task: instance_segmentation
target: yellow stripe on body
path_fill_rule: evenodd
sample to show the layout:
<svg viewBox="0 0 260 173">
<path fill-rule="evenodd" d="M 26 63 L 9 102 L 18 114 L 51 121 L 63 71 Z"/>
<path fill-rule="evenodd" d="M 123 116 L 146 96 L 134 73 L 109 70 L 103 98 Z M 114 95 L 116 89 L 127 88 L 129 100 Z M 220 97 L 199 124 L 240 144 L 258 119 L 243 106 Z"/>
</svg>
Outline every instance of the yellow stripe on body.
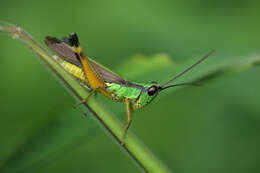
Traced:
<svg viewBox="0 0 260 173">
<path fill-rule="evenodd" d="M 103 94 L 109 98 L 112 99 L 112 96 L 106 90 L 106 88 L 107 86 L 102 77 L 99 73 L 93 66 L 89 60 L 83 53 L 81 48 L 79 47 L 75 48 L 74 47 L 74 51 L 78 53 L 80 57 L 79 57 L 81 61 L 82 67 L 83 65 L 84 73 L 82 69 L 82 68 L 79 67 L 71 63 L 60 58 L 58 60 L 60 64 L 64 69 L 75 77 L 79 79 L 83 82 L 88 84 L 92 89 L 97 89 L 95 90 Z"/>
<path fill-rule="evenodd" d="M 60 63 L 65 70 L 77 78 L 83 81 L 84 82 L 88 82 L 85 79 L 84 73 L 83 72 L 81 68 L 68 62 L 64 60 L 60 59 L 60 61 L 59 59 Z"/>
</svg>

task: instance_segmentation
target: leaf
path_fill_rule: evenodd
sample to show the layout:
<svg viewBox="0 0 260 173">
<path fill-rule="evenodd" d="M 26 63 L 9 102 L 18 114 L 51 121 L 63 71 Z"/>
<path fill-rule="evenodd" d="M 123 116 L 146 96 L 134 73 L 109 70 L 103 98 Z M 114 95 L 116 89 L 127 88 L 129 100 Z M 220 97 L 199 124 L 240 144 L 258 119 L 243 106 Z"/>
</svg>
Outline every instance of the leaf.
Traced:
<svg viewBox="0 0 260 173">
<path fill-rule="evenodd" d="M 118 71 L 121 74 L 127 78 L 133 80 L 150 82 L 157 79 L 160 83 L 167 81 L 172 78 L 177 74 L 183 71 L 194 63 L 200 58 L 205 55 L 197 56 L 183 62 L 174 62 L 170 57 L 165 54 L 157 54 L 151 57 L 140 55 L 133 56 L 130 60 L 121 66 Z M 233 56 L 222 58 L 220 62 L 218 57 L 221 57 L 217 51 L 206 60 L 187 73 L 180 77 L 180 80 L 183 81 L 183 80 L 204 82 L 220 77 L 230 74 L 238 73 L 260 64 L 260 55 L 257 54 L 244 57 L 245 56 Z"/>
<path fill-rule="evenodd" d="M 120 67 L 117 71 L 125 78 L 129 80 L 139 80 L 143 82 L 145 82 L 141 80 L 148 78 L 147 77 L 155 76 L 153 75 L 158 72 L 160 74 L 166 70 L 168 71 L 174 67 L 174 64 L 170 58 L 167 54 L 164 54 L 160 53 L 162 54 L 157 54 L 153 56 L 148 57 L 143 55 L 138 55 L 128 58 L 130 60 L 125 63 L 120 66 Z"/>
</svg>

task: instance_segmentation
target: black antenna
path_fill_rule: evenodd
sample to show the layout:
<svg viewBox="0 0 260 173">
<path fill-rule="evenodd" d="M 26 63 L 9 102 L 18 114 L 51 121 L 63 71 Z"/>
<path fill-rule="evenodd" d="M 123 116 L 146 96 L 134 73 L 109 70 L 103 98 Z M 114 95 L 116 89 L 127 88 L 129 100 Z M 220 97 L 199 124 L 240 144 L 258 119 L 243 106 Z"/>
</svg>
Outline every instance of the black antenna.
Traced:
<svg viewBox="0 0 260 173">
<path fill-rule="evenodd" d="M 191 83 L 186 83 L 173 85 L 167 86 L 167 85 L 171 83 L 184 74 L 190 70 L 194 67 L 199 64 L 210 56 L 215 50 L 213 50 L 211 51 L 195 63 L 182 72 L 178 74 L 172 79 L 168 81 L 168 82 L 161 86 L 162 90 L 173 86 L 188 85 L 193 84 Z"/>
<path fill-rule="evenodd" d="M 189 86 L 201 86 L 199 85 L 201 84 L 197 83 L 193 82 L 195 83 L 181 83 L 167 86 L 162 88 L 162 87 L 159 88 L 161 92 L 163 90 L 171 87 L 182 86 L 188 85 Z"/>
</svg>

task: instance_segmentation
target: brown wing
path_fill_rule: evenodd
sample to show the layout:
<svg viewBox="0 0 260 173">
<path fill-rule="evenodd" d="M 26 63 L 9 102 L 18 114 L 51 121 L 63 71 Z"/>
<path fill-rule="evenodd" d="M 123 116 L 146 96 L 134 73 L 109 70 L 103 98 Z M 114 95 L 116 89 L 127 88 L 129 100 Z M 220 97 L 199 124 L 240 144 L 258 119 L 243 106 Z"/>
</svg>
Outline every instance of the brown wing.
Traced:
<svg viewBox="0 0 260 173">
<path fill-rule="evenodd" d="M 47 36 L 44 41 L 47 46 L 52 50 L 62 57 L 65 60 L 77 66 L 81 67 L 81 63 L 80 62 L 77 58 L 74 52 L 70 47 L 69 45 L 54 37 Z"/>
<path fill-rule="evenodd" d="M 100 65 L 96 63 L 92 60 L 90 59 L 91 62 L 94 67 L 94 68 L 98 70 L 102 76 L 105 82 L 111 83 L 124 84 L 127 82 L 122 78 L 114 73 L 108 70 L 104 67 L 103 67 Z"/>
<path fill-rule="evenodd" d="M 74 52 L 70 47 L 69 45 L 62 41 L 54 37 L 47 36 L 44 41 L 45 41 L 45 43 L 48 47 L 59 55 L 65 60 L 81 68 L 81 64 L 79 60 L 77 58 Z M 130 82 L 128 82 L 126 81 L 119 76 L 103 67 L 95 62 L 89 58 L 94 68 L 98 70 L 102 76 L 105 82 L 111 83 L 115 83 L 125 85 Z"/>
<path fill-rule="evenodd" d="M 112 83 L 114 83 L 126 86 L 131 87 L 142 89 L 143 87 L 142 85 L 136 84 L 125 80 L 116 74 L 108 70 L 104 67 L 101 65 L 100 65 L 93 61 L 95 60 L 90 59 L 91 62 L 94 67 L 94 68 L 98 70 L 102 76 L 105 82 Z"/>
</svg>

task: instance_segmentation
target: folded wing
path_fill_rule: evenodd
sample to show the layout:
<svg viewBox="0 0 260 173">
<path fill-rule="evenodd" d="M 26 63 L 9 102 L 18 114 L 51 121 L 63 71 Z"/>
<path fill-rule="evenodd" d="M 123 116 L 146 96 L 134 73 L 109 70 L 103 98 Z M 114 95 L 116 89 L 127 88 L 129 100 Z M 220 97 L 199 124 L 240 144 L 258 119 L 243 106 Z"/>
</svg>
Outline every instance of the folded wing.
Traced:
<svg viewBox="0 0 260 173">
<path fill-rule="evenodd" d="M 73 50 L 70 46 L 70 45 L 65 42 L 58 39 L 54 37 L 47 36 L 44 41 L 45 41 L 45 43 L 48 47 L 59 55 L 66 61 L 67 61 L 81 68 L 82 68 L 81 65 L 80 61 L 78 60 Z M 102 76 L 105 82 L 110 83 L 115 83 L 124 85 L 128 85 L 126 84 L 130 83 L 126 81 L 118 75 L 112 72 L 101 65 L 97 63 L 93 60 L 89 58 L 90 61 L 95 69 L 99 71 L 99 72 Z"/>
</svg>

